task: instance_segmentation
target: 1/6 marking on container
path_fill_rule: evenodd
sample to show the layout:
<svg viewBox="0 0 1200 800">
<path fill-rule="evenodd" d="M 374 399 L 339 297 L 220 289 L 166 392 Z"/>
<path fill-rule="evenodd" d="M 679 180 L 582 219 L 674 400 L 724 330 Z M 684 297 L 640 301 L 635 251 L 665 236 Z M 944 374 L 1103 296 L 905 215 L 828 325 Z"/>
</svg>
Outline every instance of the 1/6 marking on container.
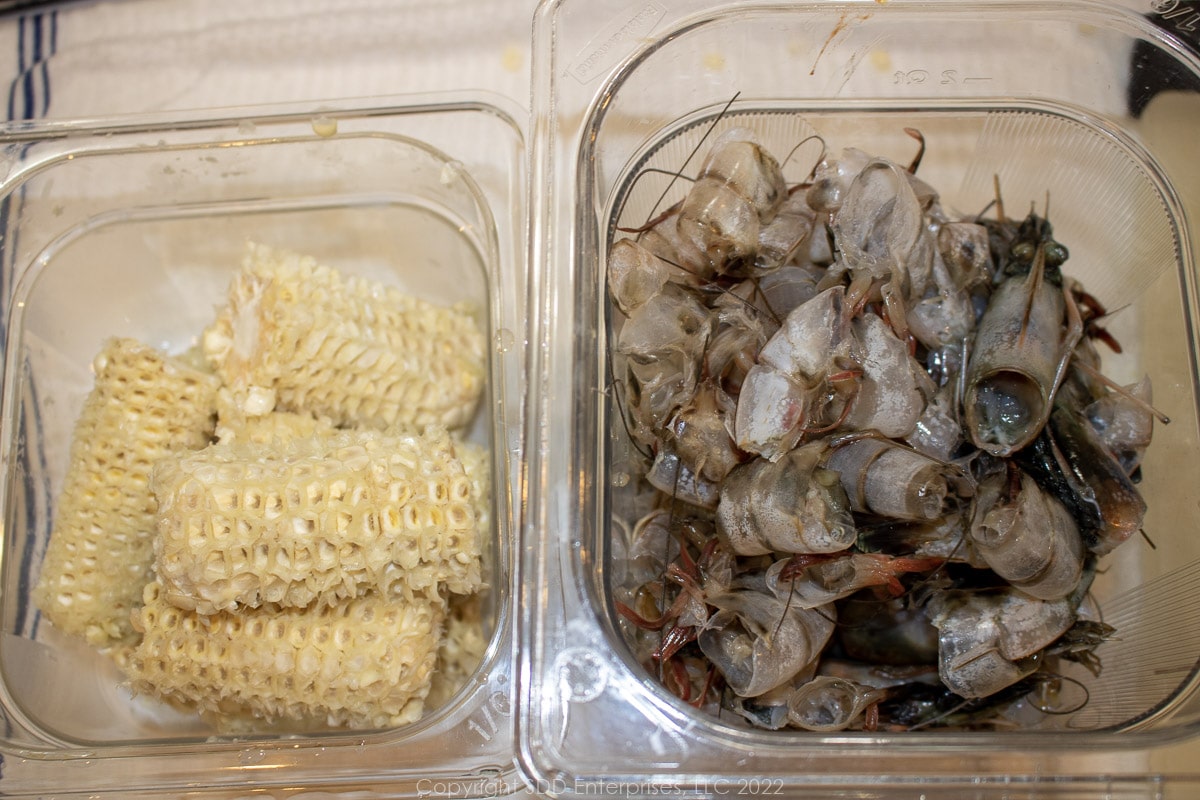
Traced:
<svg viewBox="0 0 1200 800">
<path fill-rule="evenodd" d="M 1200 10 L 1179 0 L 1151 0 L 1151 11 L 1162 19 L 1171 21 L 1174 29 L 1179 32 L 1195 34 L 1200 29 Z"/>
<path fill-rule="evenodd" d="M 502 692 L 495 692 L 490 695 L 487 705 L 482 706 L 480 713 L 477 717 L 469 719 L 466 724 L 467 728 L 477 734 L 485 743 L 490 741 L 500 732 L 500 720 L 510 716 L 511 706 L 508 696 Z"/>
</svg>

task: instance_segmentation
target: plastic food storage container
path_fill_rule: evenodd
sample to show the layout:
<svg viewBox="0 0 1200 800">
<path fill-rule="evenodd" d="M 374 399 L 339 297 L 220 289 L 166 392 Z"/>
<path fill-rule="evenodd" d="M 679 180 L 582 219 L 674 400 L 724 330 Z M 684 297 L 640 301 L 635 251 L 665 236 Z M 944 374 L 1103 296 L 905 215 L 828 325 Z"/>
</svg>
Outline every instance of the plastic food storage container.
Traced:
<svg viewBox="0 0 1200 800">
<path fill-rule="evenodd" d="M 551 792 L 770 794 L 809 797 L 1188 797 L 1197 790 L 1195 763 L 1184 756 L 1200 729 L 1200 570 L 1197 437 L 1196 230 L 1200 191 L 1190 133 L 1199 116 L 1200 62 L 1181 42 L 1184 4 L 945 2 L 702 3 L 666 1 L 602 4 L 562 0 L 542 5 L 535 23 L 535 192 L 533 196 L 536 321 L 531 339 L 528 509 L 520 608 L 520 757 L 531 782 Z M 613 405 L 622 381 L 611 365 L 615 312 L 607 296 L 608 247 L 683 198 L 713 138 L 734 125 L 749 128 L 781 163 L 790 186 L 804 181 L 816 160 L 815 136 L 833 153 L 852 146 L 906 165 L 917 149 L 905 128 L 919 129 L 928 145 L 918 172 L 962 218 L 981 213 L 995 197 L 994 175 L 1011 216 L 1050 201 L 1055 236 L 1072 250 L 1064 269 L 1115 312 L 1107 321 L 1124 352 L 1104 354 L 1104 369 L 1123 383 L 1150 374 L 1156 404 L 1172 421 L 1156 428 L 1139 487 L 1148 504 L 1143 532 L 1107 557 L 1088 599 L 1119 633 L 1095 650 L 1103 665 L 1099 677 L 1081 673 L 1088 699 L 1067 715 L 1039 715 L 1010 731 L 883 731 L 826 734 L 752 729 L 731 717 L 705 714 L 669 693 L 632 655 L 616 611 L 613 588 L 626 564 L 619 557 L 633 524 L 631 496 L 639 481 L 625 424 Z"/>
<path fill-rule="evenodd" d="M 416 796 L 439 792 L 470 796 L 505 795 L 517 784 L 511 754 L 511 576 L 523 391 L 521 333 L 525 320 L 525 147 L 518 112 L 492 96 L 442 94 L 306 106 L 226 109 L 185 117 L 169 115 L 10 128 L 0 135 L 2 304 L 4 359 L 0 450 L 4 464 L 0 671 L 0 772 L 6 795 L 25 796 L 80 792 L 129 797 L 200 791 L 232 796 L 284 786 Z M 197 343 L 240 265 L 247 240 L 283 248 L 440 305 L 462 303 L 471 309 L 485 336 L 486 386 L 468 437 L 486 448 L 493 485 L 490 529 L 485 536 L 481 632 L 487 642 L 481 665 L 454 695 L 409 726 L 388 730 L 219 733 L 200 719 L 144 696 L 131 697 L 113 660 L 48 625 L 30 601 L 66 471 L 72 427 L 93 381 L 91 363 L 106 338 L 125 335 L 175 354 Z"/>
</svg>

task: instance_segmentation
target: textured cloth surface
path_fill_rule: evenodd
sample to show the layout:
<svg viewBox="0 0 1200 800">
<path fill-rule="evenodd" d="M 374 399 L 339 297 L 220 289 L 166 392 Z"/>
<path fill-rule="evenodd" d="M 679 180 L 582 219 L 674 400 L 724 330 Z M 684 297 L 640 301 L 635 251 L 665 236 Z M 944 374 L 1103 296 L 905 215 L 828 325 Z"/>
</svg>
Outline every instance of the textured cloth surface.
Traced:
<svg viewBox="0 0 1200 800">
<path fill-rule="evenodd" d="M 228 0 L 107 0 L 42 6 L 0 17 L 0 87 L 7 87 L 7 119 L 76 119 L 123 114 L 455 90 L 487 90 L 528 106 L 530 32 L 534 6 L 532 0 L 449 0 L 261 0 L 251 3 Z"/>
<path fill-rule="evenodd" d="M 113 115 L 457 90 L 487 90 L 529 107 L 531 36 L 536 0 L 122 0 L 69 0 L 38 5 L 0 16 L 0 92 L 7 86 L 7 119 L 85 119 Z M 1079 102 L 1116 113 L 1123 101 L 1131 54 L 1121 46 L 1105 47 L 1102 32 L 1082 24 L 1075 36 L 1098 40 L 1087 50 L 1107 55 L 1070 73 L 1050 72 L 1030 62 L 1029 79 L 1050 87 L 1067 86 Z M 943 56 L 959 53 L 959 60 L 985 74 L 1012 67 L 990 63 L 1003 44 L 1004 26 L 996 25 L 988 42 L 947 39 Z M 636 6 L 614 1 L 605 5 L 571 4 L 571 17 L 593 16 L 598 31 Z M 894 75 L 883 51 L 872 51 L 870 61 L 885 92 Z M 1140 0 L 1110 0 L 1115 5 L 1127 5 L 1142 13 Z M 1048 35 L 1045 48 L 1063 46 Z M 778 65 L 763 62 L 761 69 L 776 69 Z M 754 84 L 753 69 L 744 82 Z"/>
</svg>

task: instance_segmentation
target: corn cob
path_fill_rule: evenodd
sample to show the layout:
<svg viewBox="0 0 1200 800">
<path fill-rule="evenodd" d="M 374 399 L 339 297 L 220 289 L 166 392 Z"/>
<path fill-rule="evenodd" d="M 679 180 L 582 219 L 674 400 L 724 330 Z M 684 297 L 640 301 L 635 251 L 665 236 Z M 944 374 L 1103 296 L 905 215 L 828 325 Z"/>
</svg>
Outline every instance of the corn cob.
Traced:
<svg viewBox="0 0 1200 800">
<path fill-rule="evenodd" d="M 202 714 L 237 715 L 247 712 L 266 721 L 324 719 L 330 725 L 362 729 L 389 727 L 410 723 L 421 716 L 432 675 L 445 612 L 445 601 L 435 594 L 402 601 L 371 594 L 332 605 L 303 608 L 264 607 L 254 610 L 203 616 L 169 604 L 158 583 L 153 582 L 145 588 L 142 607 L 134 614 L 134 626 L 143 636 L 128 658 L 127 671 L 133 691 L 197 708 Z"/>
<path fill-rule="evenodd" d="M 244 443 L 279 446 L 292 440 L 333 433 L 336 427 L 326 418 L 317 418 L 308 414 L 280 411 L 271 411 L 258 415 L 248 415 L 238 404 L 228 388 L 223 387 L 217 394 L 217 419 L 215 433 L 218 443 L 223 444 Z"/>
<path fill-rule="evenodd" d="M 205 353 L 223 380 L 244 403 L 290 411 L 328 417 L 338 426 L 385 428 L 393 425 L 462 427 L 469 421 L 478 402 L 484 379 L 484 336 L 464 307 L 440 308 L 389 287 L 356 278 L 347 278 L 308 257 L 251 244 L 242 269 L 231 285 L 228 304 L 202 337 Z"/>
<path fill-rule="evenodd" d="M 435 672 L 426 705 L 428 709 L 439 708 L 451 699 L 477 672 L 487 645 L 483 624 L 482 593 L 468 595 L 452 595 L 449 599 L 449 610 L 446 618 L 445 633 L 439 648 Z M 490 531 L 491 511 L 491 474 L 488 449 L 469 441 L 459 440 L 456 444 L 456 449 L 472 486 L 472 497 L 485 549 L 490 541 L 485 534 Z"/>
<path fill-rule="evenodd" d="M 152 348 L 128 339 L 111 339 L 94 361 L 95 381 L 75 427 L 69 456 L 70 460 L 38 582 L 33 593 L 35 603 L 54 626 L 103 648 L 128 640 L 133 633 L 129 617 L 151 575 L 156 504 L 148 483 L 153 463 L 172 452 L 204 447 L 212 436 L 217 378 L 190 368 Z"/>
<path fill-rule="evenodd" d="M 484 634 L 480 594 L 468 596 L 451 596 L 445 623 L 445 632 L 440 645 L 430 691 L 425 704 L 427 709 L 434 709 L 443 705 L 457 693 L 478 670 L 487 644 Z"/>
<path fill-rule="evenodd" d="M 437 653 L 428 694 L 423 703 L 424 713 L 439 709 L 455 696 L 479 670 L 488 642 L 485 633 L 481 593 L 470 595 L 451 595 L 448 599 L 448 609 L 444 619 L 443 631 L 437 647 Z M 232 702 L 225 702 L 219 714 L 209 710 L 201 712 L 201 717 L 221 734 L 236 736 L 267 733 L 288 734 L 318 731 L 327 726 L 326 720 L 288 718 L 275 720 L 268 724 L 244 707 L 238 707 Z"/>
<path fill-rule="evenodd" d="M 393 595 L 410 595 L 442 586 L 454 593 L 471 593 L 481 585 L 481 541 L 471 483 L 455 453 L 453 442 L 445 430 L 431 429 L 422 434 L 388 435 L 372 431 L 341 431 L 273 445 L 218 445 L 158 464 L 152 482 L 159 507 L 155 565 L 165 598 L 180 607 L 206 614 L 269 603 L 291 606 L 332 603 L 372 589 Z"/>
<path fill-rule="evenodd" d="M 478 528 L 485 537 L 491 526 L 491 483 L 491 467 L 489 461 L 490 454 L 487 448 L 473 442 L 455 438 L 455 451 L 463 465 L 464 471 L 471 484 L 471 498 L 475 511 Z"/>
</svg>

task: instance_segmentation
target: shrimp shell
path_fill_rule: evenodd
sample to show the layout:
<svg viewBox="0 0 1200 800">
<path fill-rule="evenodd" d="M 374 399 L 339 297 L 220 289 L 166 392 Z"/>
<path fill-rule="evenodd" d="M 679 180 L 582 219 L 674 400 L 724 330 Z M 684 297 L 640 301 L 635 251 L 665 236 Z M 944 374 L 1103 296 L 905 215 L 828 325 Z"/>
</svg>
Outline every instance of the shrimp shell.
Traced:
<svg viewBox="0 0 1200 800">
<path fill-rule="evenodd" d="M 1107 554 L 1139 530 L 1146 512 L 1146 503 L 1116 457 L 1106 446 L 1079 410 L 1060 404 L 1051 415 L 1049 428 L 1055 448 L 1056 464 L 1077 496 L 1076 502 L 1091 506 L 1096 511 L 1098 524 L 1083 531 L 1088 549 L 1098 555 Z"/>
<path fill-rule="evenodd" d="M 661 292 L 670 278 L 671 266 L 632 239 L 623 239 L 613 244 L 608 257 L 608 278 L 610 295 L 621 311 L 627 315 Z"/>
<path fill-rule="evenodd" d="M 633 418 L 635 437 L 647 445 L 654 441 L 658 431 L 677 409 L 689 401 L 696 390 L 702 359 L 712 328 L 712 314 L 692 296 L 680 290 L 667 287 L 634 310 L 620 330 L 615 351 L 623 357 L 630 384 L 628 388 L 629 410 Z"/>
<path fill-rule="evenodd" d="M 1127 474 L 1132 473 L 1140 463 L 1143 455 L 1152 438 L 1154 415 L 1148 405 L 1153 401 L 1149 375 L 1145 376 L 1140 382 L 1124 387 L 1128 395 L 1112 392 L 1089 404 L 1084 410 L 1085 415 L 1107 449 L 1117 457 Z"/>
<path fill-rule="evenodd" d="M 929 457 L 942 461 L 949 461 L 962 442 L 962 427 L 956 416 L 956 407 L 953 396 L 953 385 L 947 384 L 937 391 L 926 405 L 924 411 L 912 430 L 905 439 L 906 443 Z"/>
<path fill-rule="evenodd" d="M 766 343 L 759 354 L 759 363 L 811 382 L 827 372 L 842 342 L 849 334 L 844 311 L 845 289 L 839 285 L 823 291 L 788 314 L 781 327 Z"/>
<path fill-rule="evenodd" d="M 816 214 L 809 206 L 803 193 L 797 192 L 787 196 L 770 223 L 761 227 L 753 272 L 758 275 L 769 274 L 789 261 L 806 243 L 813 231 Z"/>
<path fill-rule="evenodd" d="M 948 222 L 941 225 L 937 234 L 937 246 L 944 266 L 947 270 L 952 283 L 939 285 L 943 290 L 964 289 L 990 280 L 990 253 L 988 231 L 984 225 L 967 222 Z"/>
<path fill-rule="evenodd" d="M 795 446 L 803 434 L 803 426 L 822 379 L 831 369 L 835 358 L 851 333 L 843 318 L 844 288 L 836 286 L 821 293 L 790 312 L 779 329 L 764 345 L 758 356 L 758 362 L 748 373 L 739 396 L 734 421 L 734 438 L 739 448 L 774 460 Z"/>
<path fill-rule="evenodd" d="M 1038 256 L 1027 275 L 1006 278 L 995 290 L 976 331 L 973 350 L 968 362 L 964 412 L 967 431 L 976 447 L 996 456 L 1008 456 L 1026 446 L 1040 433 L 1048 419 L 1071 352 L 1082 334 L 1082 326 L 1069 291 L 1045 279 L 1043 247 L 1038 247 Z"/>
<path fill-rule="evenodd" d="M 868 436 L 834 448 L 827 461 L 827 466 L 841 476 L 841 481 L 854 511 L 871 513 L 890 518 L 919 521 L 935 519 L 942 515 L 951 487 L 948 477 L 954 468 L 888 440 Z"/>
<path fill-rule="evenodd" d="M 755 365 L 748 372 L 743 381 L 734 416 L 734 432 L 736 445 L 743 451 L 761 456 L 769 460 L 776 460 L 795 447 L 804 434 L 804 426 L 812 401 L 813 388 L 796 380 L 787 374 L 763 365 Z"/>
<path fill-rule="evenodd" d="M 784 601 L 765 593 L 751 590 L 737 590 L 708 598 L 708 603 L 718 609 L 698 636 L 697 642 L 701 650 L 722 673 L 728 686 L 739 696 L 756 697 L 780 686 L 814 662 L 832 635 L 835 625 L 835 612 L 832 606 L 807 609 L 791 607 Z"/>
<path fill-rule="evenodd" d="M 912 433 L 925 410 L 927 397 L 932 395 L 935 387 L 918 362 L 909 355 L 906 345 L 894 335 L 889 326 L 877 314 L 865 313 L 853 321 L 853 332 L 860 349 L 857 353 L 863 374 L 849 414 L 842 425 L 848 430 L 874 430 L 890 438 L 902 438 Z"/>
<path fill-rule="evenodd" d="M 772 220 L 787 194 L 786 185 L 779 165 L 775 158 L 759 145 L 751 131 L 733 128 L 717 139 L 703 164 L 698 178 L 681 205 L 677 221 L 680 238 L 704 255 L 704 269 L 723 274 L 756 254 L 761 227 Z"/>
<path fill-rule="evenodd" d="M 921 344 L 929 349 L 934 350 L 957 344 L 973 332 L 976 320 L 971 296 L 959 283 L 942 257 L 933 258 L 932 269 L 934 291 L 909 306 L 907 314 L 908 328 Z"/>
<path fill-rule="evenodd" d="M 874 159 L 865 166 L 850 185 L 843 203 L 834 219 L 833 224 L 842 256 L 853 275 L 866 274 L 873 278 L 887 278 L 904 265 L 916 246 L 923 229 L 923 215 L 920 203 L 905 172 L 893 163 L 884 159 Z"/>
<path fill-rule="evenodd" d="M 1084 556 L 1083 542 L 1070 512 L 1060 503 L 1042 490 L 1031 476 L 1021 472 L 1019 493 L 1012 501 L 1001 500 L 979 515 L 970 531 L 976 550 L 993 570 L 1015 587 L 1038 599 L 1053 600 L 1066 597 L 1076 588 L 1082 575 Z M 1001 482 L 1007 479 L 1003 476 L 996 476 Z"/>
<path fill-rule="evenodd" d="M 884 697 L 886 692 L 843 678 L 823 675 L 817 677 L 795 690 L 787 702 L 788 720 L 794 726 L 813 732 L 834 732 L 847 729 L 861 716 L 868 706 Z"/>
<path fill-rule="evenodd" d="M 806 201 L 811 208 L 821 213 L 832 213 L 840 209 L 851 184 L 864 167 L 872 160 L 870 155 L 856 148 L 846 148 L 835 158 L 827 157 L 819 163 L 814 173 L 812 184 L 806 193 Z"/>
<path fill-rule="evenodd" d="M 788 702 L 797 688 L 812 679 L 816 671 L 815 660 L 794 677 L 783 684 L 756 697 L 744 697 L 734 694 L 730 699 L 730 708 L 751 723 L 753 727 L 771 730 L 780 730 L 788 726 Z"/>
<path fill-rule="evenodd" d="M 675 452 L 692 473 L 696 473 L 705 479 L 719 484 L 743 458 L 733 443 L 725 420 L 727 415 L 732 417 L 733 403 L 716 382 L 710 380 L 702 383 L 690 401 L 673 416 L 667 428 L 673 440 Z"/>
<path fill-rule="evenodd" d="M 1037 654 L 1069 629 L 1076 619 L 1068 600 L 1044 601 L 1029 597 L 1016 589 L 989 593 L 947 592 L 936 595 L 929 602 L 929 620 L 939 631 L 939 674 L 944 684 L 958 695 L 967 698 L 985 697 L 997 692 L 1036 670 L 1040 663 Z"/>
<path fill-rule="evenodd" d="M 792 553 L 829 553 L 844 550 L 855 542 L 856 532 L 846 496 L 835 474 L 819 466 L 823 445 L 804 446 L 791 451 L 775 463 L 759 457 L 735 468 L 722 484 L 716 512 L 717 534 L 732 551 L 740 555 L 765 555 L 773 552 Z"/>
<path fill-rule="evenodd" d="M 720 487 L 686 465 L 667 442 L 662 442 L 646 476 L 648 482 L 665 495 L 701 508 L 712 509 L 718 505 Z"/>
</svg>

